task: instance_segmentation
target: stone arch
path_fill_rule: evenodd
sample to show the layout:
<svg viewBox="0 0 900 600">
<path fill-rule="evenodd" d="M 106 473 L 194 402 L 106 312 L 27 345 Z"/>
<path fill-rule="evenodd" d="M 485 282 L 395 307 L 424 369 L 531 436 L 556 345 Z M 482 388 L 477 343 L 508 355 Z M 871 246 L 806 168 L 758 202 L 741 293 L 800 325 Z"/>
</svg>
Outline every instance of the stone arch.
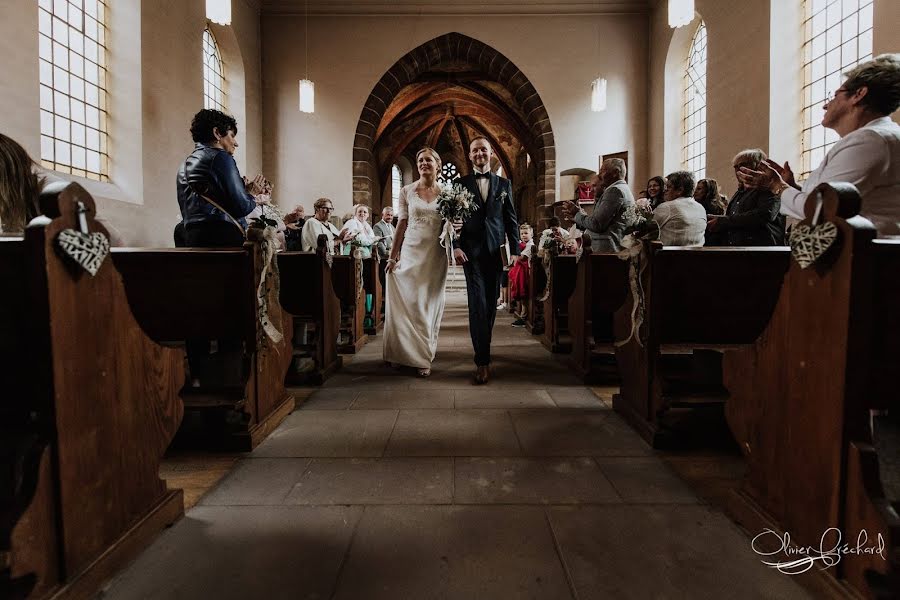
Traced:
<svg viewBox="0 0 900 600">
<path fill-rule="evenodd" d="M 539 206 L 549 206 L 555 201 L 555 143 L 548 113 L 538 93 L 527 77 L 507 58 L 489 45 L 457 32 L 451 32 L 430 40 L 404 55 L 378 81 L 366 101 L 360 115 L 353 146 L 353 187 L 354 203 L 361 202 L 370 203 L 381 196 L 381 177 L 374 151 L 376 135 L 390 105 L 404 87 L 417 82 L 430 71 L 444 67 L 461 65 L 482 74 L 485 78 L 502 86 L 509 92 L 518 104 L 524 117 L 535 175 L 535 203 Z"/>
</svg>

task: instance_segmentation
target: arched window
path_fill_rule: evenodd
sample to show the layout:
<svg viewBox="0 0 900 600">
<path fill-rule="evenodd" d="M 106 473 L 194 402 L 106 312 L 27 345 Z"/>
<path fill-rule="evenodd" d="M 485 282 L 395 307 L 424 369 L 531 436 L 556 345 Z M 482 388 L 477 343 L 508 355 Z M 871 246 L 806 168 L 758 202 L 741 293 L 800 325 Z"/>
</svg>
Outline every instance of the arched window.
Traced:
<svg viewBox="0 0 900 600">
<path fill-rule="evenodd" d="M 107 90 L 107 8 L 105 0 L 85 0 L 81 2 L 64 2 L 49 0 L 39 0 L 39 63 L 40 85 L 41 162 L 44 167 L 58 171 L 101 181 L 109 181 Z"/>
<path fill-rule="evenodd" d="M 442 182 L 446 181 L 451 182 L 458 178 L 459 174 L 456 166 L 452 163 L 447 163 L 443 164 L 438 180 Z"/>
<path fill-rule="evenodd" d="M 830 148 L 838 139 L 836 132 L 821 125 L 822 106 L 828 96 L 841 86 L 841 73 L 872 57 L 873 21 L 873 0 L 805 0 L 804 5 L 803 44 L 803 113 L 802 164 L 800 176 L 804 177 L 819 165 Z"/>
<path fill-rule="evenodd" d="M 203 37 L 204 106 L 203 107 L 225 111 L 225 85 L 224 68 L 219 47 L 213 34 L 208 27 L 204 30 Z"/>
<path fill-rule="evenodd" d="M 683 163 L 685 168 L 693 172 L 698 180 L 705 177 L 706 159 L 706 117 L 707 95 L 706 81 L 707 59 L 707 31 L 705 23 L 701 21 L 690 46 L 684 80 L 683 127 Z"/>
<path fill-rule="evenodd" d="M 392 205 L 395 213 L 398 213 L 399 209 L 399 197 L 401 188 L 403 184 L 402 179 L 402 173 L 399 166 L 395 164 L 392 168 Z"/>
</svg>

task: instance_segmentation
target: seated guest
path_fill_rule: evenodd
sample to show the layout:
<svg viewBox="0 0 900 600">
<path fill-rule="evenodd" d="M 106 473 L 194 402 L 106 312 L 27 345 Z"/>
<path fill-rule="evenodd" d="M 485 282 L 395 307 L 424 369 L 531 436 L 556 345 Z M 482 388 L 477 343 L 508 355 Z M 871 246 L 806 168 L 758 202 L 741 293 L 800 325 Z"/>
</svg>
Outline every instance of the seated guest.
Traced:
<svg viewBox="0 0 900 600">
<path fill-rule="evenodd" d="M 760 188 L 750 184 L 743 184 L 738 176 L 738 189 L 729 202 L 725 215 L 711 219 L 708 224 L 708 231 L 724 234 L 726 245 L 735 246 L 761 246 L 784 245 L 785 219 L 779 214 L 780 199 L 766 187 Z M 742 167 L 757 171 L 767 157 L 761 149 L 748 149 L 740 152 L 733 158 L 733 166 L 737 175 Z"/>
<path fill-rule="evenodd" d="M 195 146 L 194 150 L 186 159 L 177 176 L 178 201 L 183 217 L 186 244 L 190 247 L 242 247 L 247 224 L 245 218 L 257 205 L 254 195 L 262 192 L 262 176 L 245 185 L 232 155 L 239 144 L 236 140 L 237 126 L 235 119 L 218 110 L 203 109 L 194 116 L 191 125 L 191 133 Z"/>
<path fill-rule="evenodd" d="M 539 240 L 537 255 L 539 257 L 543 257 L 545 243 L 550 239 L 555 238 L 560 241 L 568 239 L 570 236 L 569 232 L 561 227 L 561 223 L 559 218 L 554 216 L 550 218 L 548 223 L 549 227 L 543 231 Z"/>
<path fill-rule="evenodd" d="M 339 243 L 350 240 L 354 235 L 347 232 L 342 232 L 330 222 L 329 218 L 334 209 L 332 201 L 327 198 L 319 198 L 314 205 L 314 218 L 307 219 L 304 225 L 301 236 L 301 244 L 302 250 L 308 252 L 316 250 L 318 235 L 323 234 L 328 235 L 329 243 L 326 248 L 329 254 L 339 253 Z"/>
<path fill-rule="evenodd" d="M 889 116 L 900 107 L 900 53 L 881 55 L 859 65 L 847 73 L 845 81 L 824 104 L 823 126 L 835 130 L 840 139 L 829 151 L 822 162 L 800 188 L 787 162 L 782 166 L 773 161 L 767 161 L 758 169 L 742 168 L 738 176 L 744 184 L 765 188 L 780 198 L 782 214 L 802 219 L 807 196 L 822 182 L 851 182 L 859 190 L 862 200 L 861 214 L 875 225 L 879 236 L 900 235 L 900 128 Z"/>
<path fill-rule="evenodd" d="M 693 196 L 696 201 L 703 205 L 706 210 L 708 215 L 725 215 L 725 204 L 720 197 L 718 182 L 714 179 L 700 179 L 697 183 Z"/>
<path fill-rule="evenodd" d="M 369 213 L 369 206 L 362 204 L 356 204 L 353 209 L 354 217 L 347 221 L 340 233 L 343 237 L 352 236 L 352 241 L 344 246 L 342 254 L 347 255 L 351 255 L 354 248 L 359 248 L 361 258 L 370 258 L 372 254 L 372 249 L 376 241 L 376 237 L 372 228 L 368 223 Z"/>
<path fill-rule="evenodd" d="M 305 223 L 305 208 L 301 205 L 297 205 L 293 210 L 285 215 L 283 220 L 285 225 L 284 237 L 285 239 L 285 249 L 289 251 L 302 251 L 302 245 L 301 239 L 303 227 Z"/>
<path fill-rule="evenodd" d="M 659 176 L 655 176 L 648 181 L 647 188 L 647 196 L 649 200 L 651 210 L 655 210 L 655 208 L 665 201 L 664 192 L 665 180 Z"/>
<path fill-rule="evenodd" d="M 660 233 L 659 238 L 664 245 L 679 246 L 703 246 L 707 221 L 706 211 L 692 196 L 695 187 L 693 174 L 687 171 L 677 171 L 668 175 L 665 182 L 664 193 L 665 201 L 656 208 L 653 213 L 653 219 L 659 227 Z"/>
<path fill-rule="evenodd" d="M 590 232 L 593 252 L 609 251 L 616 252 L 622 249 L 621 243 L 626 228 L 633 224 L 626 214 L 634 212 L 635 202 L 632 194 L 626 183 L 626 166 L 624 160 L 617 158 L 610 158 L 603 161 L 598 177 L 599 181 L 598 192 L 602 190 L 601 196 L 597 200 L 590 215 L 571 201 L 564 204 L 564 209 L 567 213 L 567 218 L 573 218 L 578 228 Z"/>
<path fill-rule="evenodd" d="M 21 145 L 7 136 L 0 134 L 0 232 L 6 233 L 21 234 L 29 222 L 39 214 L 39 195 L 51 184 L 61 190 L 69 183 L 51 174 L 43 174 L 40 166 L 34 162 Z M 95 215 L 94 221 L 104 225 L 111 246 L 124 246 L 124 240 L 116 228 L 102 217 Z"/>
<path fill-rule="evenodd" d="M 38 215 L 38 199 L 45 180 L 37 174 L 38 166 L 30 157 L 20 144 L 0 133 L 0 231 L 7 233 L 21 233 L 29 222 Z"/>
</svg>

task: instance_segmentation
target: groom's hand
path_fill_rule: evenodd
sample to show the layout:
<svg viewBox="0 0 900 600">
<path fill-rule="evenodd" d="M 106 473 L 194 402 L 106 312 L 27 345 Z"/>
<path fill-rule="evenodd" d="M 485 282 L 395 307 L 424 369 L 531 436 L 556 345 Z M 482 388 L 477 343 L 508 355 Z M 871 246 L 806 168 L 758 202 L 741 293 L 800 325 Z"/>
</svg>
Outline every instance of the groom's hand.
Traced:
<svg viewBox="0 0 900 600">
<path fill-rule="evenodd" d="M 460 265 L 465 264 L 468 260 L 467 256 L 461 248 L 454 249 L 454 254 L 455 262 Z"/>
</svg>

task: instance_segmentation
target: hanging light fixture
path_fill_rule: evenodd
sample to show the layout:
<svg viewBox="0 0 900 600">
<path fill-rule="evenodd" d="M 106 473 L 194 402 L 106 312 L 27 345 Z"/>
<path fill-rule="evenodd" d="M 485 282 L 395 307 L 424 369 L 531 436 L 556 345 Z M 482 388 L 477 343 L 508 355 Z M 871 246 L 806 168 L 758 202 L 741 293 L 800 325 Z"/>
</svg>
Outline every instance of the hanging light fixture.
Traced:
<svg viewBox="0 0 900 600">
<path fill-rule="evenodd" d="M 299 111 L 307 113 L 314 113 L 314 106 L 315 84 L 309 79 L 308 66 L 308 0 L 305 1 L 305 12 L 304 23 L 305 31 L 304 35 L 305 49 L 305 59 L 306 65 L 305 78 L 300 80 L 299 85 Z"/>
<path fill-rule="evenodd" d="M 694 0 L 668 0 L 668 15 L 669 27 L 676 28 L 689 24 L 694 19 L 695 9 Z"/>
<path fill-rule="evenodd" d="M 209 20 L 215 23 L 223 25 L 231 25 L 231 0 L 206 0 L 206 15 Z"/>
<path fill-rule="evenodd" d="M 606 110 L 607 104 L 607 80 L 604 78 L 597 78 L 591 83 L 592 91 L 591 109 L 595 112 L 601 112 Z"/>
</svg>

